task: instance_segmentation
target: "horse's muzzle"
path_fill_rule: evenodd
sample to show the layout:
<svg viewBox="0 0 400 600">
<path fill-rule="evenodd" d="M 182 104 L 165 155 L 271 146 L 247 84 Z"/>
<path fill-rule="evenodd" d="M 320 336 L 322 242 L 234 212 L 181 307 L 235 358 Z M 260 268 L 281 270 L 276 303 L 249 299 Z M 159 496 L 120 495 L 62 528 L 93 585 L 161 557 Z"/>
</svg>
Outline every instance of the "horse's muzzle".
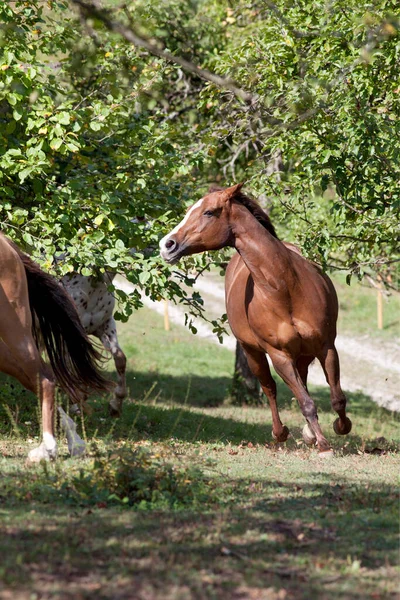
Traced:
<svg viewBox="0 0 400 600">
<path fill-rule="evenodd" d="M 176 240 L 171 237 L 166 239 L 164 237 L 160 242 L 160 254 L 163 259 L 169 264 L 174 264 L 178 262 L 181 257 L 183 253 L 182 248 Z"/>
</svg>

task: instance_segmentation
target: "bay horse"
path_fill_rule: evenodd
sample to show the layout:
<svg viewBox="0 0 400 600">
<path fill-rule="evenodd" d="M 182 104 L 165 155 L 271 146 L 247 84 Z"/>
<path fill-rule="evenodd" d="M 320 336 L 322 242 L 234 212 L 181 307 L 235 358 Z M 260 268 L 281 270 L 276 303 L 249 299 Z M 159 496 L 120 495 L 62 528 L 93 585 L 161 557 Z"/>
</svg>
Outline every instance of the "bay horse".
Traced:
<svg viewBox="0 0 400 600">
<path fill-rule="evenodd" d="M 0 234 L 0 371 L 16 378 L 25 388 L 34 393 L 40 398 L 41 405 L 43 440 L 39 446 L 29 452 L 28 458 L 30 462 L 53 459 L 57 456 L 57 446 L 54 434 L 54 419 L 55 387 L 56 383 L 70 396 L 77 398 L 88 388 L 99 392 L 109 390 L 112 384 L 105 379 L 99 370 L 100 355 L 91 344 L 81 324 L 73 302 L 55 278 L 46 273 L 28 256 L 21 251 L 11 240 Z M 45 349 L 50 365 L 45 364 L 41 356 L 41 348 Z"/>
<path fill-rule="evenodd" d="M 321 456 L 332 456 L 332 450 L 319 425 L 316 406 L 307 389 L 307 377 L 309 364 L 316 358 L 320 361 L 331 393 L 331 403 L 338 416 L 333 425 L 334 431 L 341 435 L 349 433 L 352 425 L 346 414 L 346 398 L 340 386 L 339 360 L 335 345 L 338 304 L 337 296 L 331 280 L 314 264 L 303 257 L 295 246 L 280 241 L 268 216 L 256 202 L 241 192 L 242 183 L 222 190 L 209 193 L 194 204 L 180 223 L 160 241 L 160 255 L 170 264 L 176 263 L 181 257 L 209 250 L 216 250 L 229 246 L 234 247 L 237 252 L 230 261 L 226 272 L 225 285 L 226 307 L 229 323 L 233 333 L 243 348 L 250 368 L 259 381 L 271 407 L 273 437 L 280 442 L 286 441 L 290 430 L 281 423 L 276 400 L 276 384 L 271 374 L 266 354 L 268 354 L 276 371 L 292 391 L 306 420 L 302 436 L 308 444 L 317 444 Z"/>
</svg>

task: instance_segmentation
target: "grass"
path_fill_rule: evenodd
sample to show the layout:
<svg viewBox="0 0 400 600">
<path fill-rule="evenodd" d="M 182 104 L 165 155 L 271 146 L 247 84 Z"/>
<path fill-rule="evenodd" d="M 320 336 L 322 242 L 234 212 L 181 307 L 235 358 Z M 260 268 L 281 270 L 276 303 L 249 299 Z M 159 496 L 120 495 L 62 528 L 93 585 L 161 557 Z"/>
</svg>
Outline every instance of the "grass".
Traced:
<svg viewBox="0 0 400 600">
<path fill-rule="evenodd" d="M 128 382 L 130 394 L 121 419 L 111 422 L 107 415 L 105 398 L 91 399 L 92 414 L 84 419 L 85 433 L 92 446 L 90 457 L 76 462 L 66 457 L 66 447 L 61 445 L 61 458 L 53 465 L 27 469 L 24 459 L 38 432 L 36 399 L 5 379 L 1 402 L 9 406 L 8 414 L 1 405 L 0 454 L 0 520 L 3 534 L 0 538 L 0 599 L 35 599 L 226 599 L 395 599 L 398 592 L 398 492 L 397 481 L 400 434 L 396 415 L 378 407 L 364 394 L 350 394 L 350 414 L 354 425 L 351 436 L 340 438 L 333 434 L 328 389 L 311 388 L 318 403 L 321 425 L 337 451 L 334 459 L 325 461 L 301 442 L 302 416 L 283 383 L 278 383 L 282 419 L 293 435 L 284 446 L 272 442 L 271 420 L 268 408 L 250 408 L 227 405 L 233 364 L 233 354 L 175 327 L 168 334 L 162 330 L 162 318 L 144 309 L 121 329 L 120 341 L 128 356 Z M 131 481 L 137 483 L 138 475 L 129 477 L 132 460 L 125 471 L 117 453 L 133 453 L 147 448 L 145 486 L 156 486 L 157 499 L 131 506 L 120 501 Z M 175 503 L 166 502 L 164 470 L 172 465 L 180 473 L 180 488 L 174 487 Z M 110 497 L 112 482 L 119 484 L 120 500 Z M 100 461 L 114 473 L 110 478 L 98 465 Z"/>
<path fill-rule="evenodd" d="M 390 296 L 383 296 L 383 330 L 377 329 L 377 291 L 365 284 L 361 285 L 358 281 L 352 281 L 351 286 L 346 285 L 344 275 L 336 274 L 332 277 L 338 294 L 340 307 L 338 323 L 339 332 L 358 335 L 367 335 L 373 337 L 378 337 L 389 340 L 394 338 L 400 338 L 400 293 L 392 292 Z"/>
</svg>

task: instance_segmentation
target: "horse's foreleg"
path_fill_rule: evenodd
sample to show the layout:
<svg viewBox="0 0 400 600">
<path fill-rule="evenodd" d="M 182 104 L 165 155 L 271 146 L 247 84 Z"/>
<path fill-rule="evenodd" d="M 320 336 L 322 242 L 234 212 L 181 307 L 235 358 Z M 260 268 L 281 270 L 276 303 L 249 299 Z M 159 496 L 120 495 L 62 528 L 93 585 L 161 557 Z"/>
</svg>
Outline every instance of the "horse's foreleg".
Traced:
<svg viewBox="0 0 400 600">
<path fill-rule="evenodd" d="M 110 415 L 118 417 L 121 415 L 123 401 L 127 394 L 126 383 L 126 365 L 127 361 L 124 353 L 119 345 L 117 336 L 116 325 L 114 318 L 111 318 L 106 325 L 100 338 L 105 348 L 112 354 L 117 372 L 117 385 L 114 392 L 114 396 L 110 402 Z"/>
<path fill-rule="evenodd" d="M 68 449 L 70 453 L 71 457 L 78 457 L 83 455 L 86 450 L 86 446 L 85 441 L 81 439 L 76 430 L 76 425 L 74 421 L 66 414 L 62 407 L 58 407 L 58 411 L 60 416 L 60 424 L 66 435 L 67 439 Z"/>
<path fill-rule="evenodd" d="M 262 389 L 268 400 L 271 410 L 273 429 L 273 435 L 276 440 L 280 442 L 286 441 L 290 430 L 285 426 L 283 426 L 279 415 L 276 398 L 276 384 L 271 374 L 268 362 L 265 353 L 252 349 L 252 348 L 242 344 L 243 349 L 247 359 L 249 367 L 253 374 L 257 377 L 260 382 Z"/>
<path fill-rule="evenodd" d="M 324 371 L 327 382 L 330 387 L 332 408 L 338 415 L 338 419 L 336 419 L 333 425 L 335 433 L 342 435 L 348 434 L 351 430 L 352 426 L 351 420 L 346 415 L 346 406 L 347 402 L 346 397 L 341 388 L 340 381 L 340 370 L 338 354 L 334 345 L 333 346 L 326 348 L 319 360 Z"/>
<path fill-rule="evenodd" d="M 311 433 L 315 434 L 316 439 L 319 450 L 324 453 L 331 450 L 330 446 L 323 434 L 318 421 L 317 409 L 313 400 L 309 394 L 302 378 L 297 368 L 292 359 L 283 352 L 274 349 L 269 352 L 276 371 L 292 391 L 298 402 L 303 415 L 311 429 Z"/>
</svg>

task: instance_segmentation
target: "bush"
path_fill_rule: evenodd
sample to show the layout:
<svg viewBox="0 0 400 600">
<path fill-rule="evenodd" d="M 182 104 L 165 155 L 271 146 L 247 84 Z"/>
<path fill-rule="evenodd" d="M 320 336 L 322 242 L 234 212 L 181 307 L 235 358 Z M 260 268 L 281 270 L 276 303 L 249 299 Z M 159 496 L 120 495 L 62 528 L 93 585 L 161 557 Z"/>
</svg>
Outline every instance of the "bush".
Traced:
<svg viewBox="0 0 400 600">
<path fill-rule="evenodd" d="M 143 509 L 168 507 L 177 508 L 202 504 L 212 500 L 211 481 L 202 472 L 199 467 L 193 466 L 189 468 L 175 465 L 166 461 L 158 454 L 154 454 L 150 451 L 142 447 L 126 446 L 110 452 L 105 457 L 97 456 L 94 462 L 93 469 L 88 473 L 82 470 L 79 475 L 74 477 L 68 486 L 70 495 L 77 501 L 84 504 L 103 503 L 118 503 Z"/>
</svg>

